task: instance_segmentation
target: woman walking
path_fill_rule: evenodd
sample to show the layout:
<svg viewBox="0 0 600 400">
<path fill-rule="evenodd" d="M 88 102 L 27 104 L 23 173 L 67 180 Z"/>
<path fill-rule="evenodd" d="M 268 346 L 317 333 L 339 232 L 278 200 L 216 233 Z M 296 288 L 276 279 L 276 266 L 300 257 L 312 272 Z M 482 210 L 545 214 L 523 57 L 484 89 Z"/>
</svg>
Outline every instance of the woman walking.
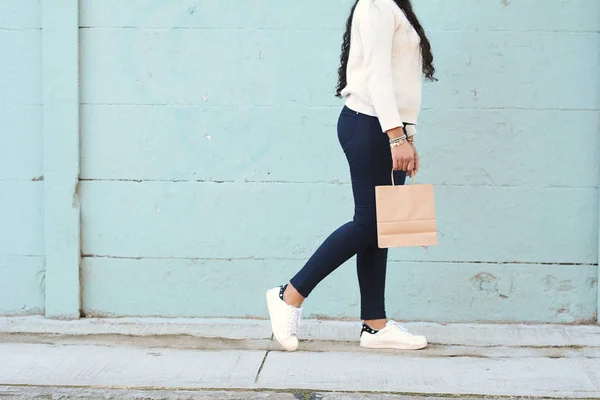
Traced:
<svg viewBox="0 0 600 400">
<path fill-rule="evenodd" d="M 361 296 L 361 316 L 363 327 L 360 337 L 361 346 L 371 348 L 420 349 L 427 346 L 426 338 L 412 334 L 397 323 L 387 319 L 385 308 L 385 288 L 387 249 L 378 248 L 375 206 L 375 186 L 391 184 L 390 170 L 395 170 L 395 184 L 403 184 L 407 176 L 413 176 L 419 171 L 419 158 L 414 145 L 415 129 L 421 104 L 422 76 L 434 81 L 433 58 L 429 41 L 412 8 L 410 0 L 357 0 L 351 10 L 343 40 L 337 96 L 347 99 L 338 121 L 338 138 L 349 163 L 355 208 L 353 220 L 334 231 L 323 243 L 305 265 L 286 285 L 267 291 L 267 300 L 273 332 L 277 341 L 288 351 L 295 351 L 298 346 L 297 329 L 304 301 L 321 281 L 342 264 L 355 255 Z"/>
</svg>

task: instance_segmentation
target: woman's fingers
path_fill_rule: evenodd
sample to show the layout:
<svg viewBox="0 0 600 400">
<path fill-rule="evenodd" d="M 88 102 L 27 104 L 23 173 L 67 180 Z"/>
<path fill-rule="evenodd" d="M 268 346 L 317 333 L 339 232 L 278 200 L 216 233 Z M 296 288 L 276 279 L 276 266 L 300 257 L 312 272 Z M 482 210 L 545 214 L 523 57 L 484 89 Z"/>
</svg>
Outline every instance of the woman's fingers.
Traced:
<svg viewBox="0 0 600 400">
<path fill-rule="evenodd" d="M 415 150 L 414 160 L 414 164 L 413 175 L 415 175 L 418 173 L 419 169 L 420 160 L 419 159 L 418 153 Z"/>
<path fill-rule="evenodd" d="M 392 153 L 393 169 L 397 170 L 407 171 L 412 170 L 415 162 L 414 156 L 415 157 L 414 151 L 412 148 L 404 147 L 396 147 L 392 149 Z"/>
<path fill-rule="evenodd" d="M 407 157 L 403 159 L 402 168 L 403 171 L 408 171 L 412 170 L 413 164 L 414 164 L 414 160 L 413 156 L 407 156 Z"/>
</svg>

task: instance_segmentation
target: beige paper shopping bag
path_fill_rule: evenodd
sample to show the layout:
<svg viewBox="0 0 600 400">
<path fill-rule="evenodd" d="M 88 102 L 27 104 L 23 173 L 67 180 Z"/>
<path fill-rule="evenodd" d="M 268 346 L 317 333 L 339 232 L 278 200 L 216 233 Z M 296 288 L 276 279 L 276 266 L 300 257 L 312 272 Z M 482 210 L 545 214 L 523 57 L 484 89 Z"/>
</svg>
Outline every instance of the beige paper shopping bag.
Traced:
<svg viewBox="0 0 600 400">
<path fill-rule="evenodd" d="M 411 185 L 395 185 L 392 171 L 392 186 L 376 186 L 376 208 L 378 239 L 378 247 L 383 248 L 421 246 L 437 245 L 437 236 L 433 185 L 427 184 L 414 184 L 414 177 Z"/>
</svg>

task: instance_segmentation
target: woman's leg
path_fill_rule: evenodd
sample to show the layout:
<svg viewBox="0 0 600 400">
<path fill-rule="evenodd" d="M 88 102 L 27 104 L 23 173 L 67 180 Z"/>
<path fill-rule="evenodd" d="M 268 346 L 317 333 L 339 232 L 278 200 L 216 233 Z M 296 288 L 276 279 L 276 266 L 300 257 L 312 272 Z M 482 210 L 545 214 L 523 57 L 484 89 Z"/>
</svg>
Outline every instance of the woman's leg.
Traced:
<svg viewBox="0 0 600 400">
<path fill-rule="evenodd" d="M 380 249 L 376 241 L 357 254 L 357 272 L 361 294 L 361 317 L 372 329 L 380 329 L 384 327 L 387 321 L 385 306 L 385 286 L 388 249 Z M 364 200 L 372 202 L 372 207 L 375 208 L 375 198 L 374 187 L 391 184 L 390 176 L 392 165 L 389 143 L 387 136 L 383 135 L 382 139 L 377 142 L 377 146 L 373 148 L 372 158 L 389 160 L 389 162 L 379 162 L 372 165 L 373 190 L 370 194 L 370 198 Z M 394 184 L 404 185 L 406 173 L 402 171 L 394 171 Z"/>
<path fill-rule="evenodd" d="M 381 329 L 386 324 L 385 297 L 385 286 L 388 249 L 380 249 L 375 242 L 363 250 L 357 254 L 357 272 L 359 283 L 361 299 L 361 319 L 374 329 Z"/>
<path fill-rule="evenodd" d="M 354 220 L 342 226 L 330 235 L 303 267 L 290 282 L 302 297 L 306 298 L 321 281 L 342 264 L 356 254 L 364 251 L 377 242 L 377 234 L 375 208 L 375 186 L 391 184 L 390 173 L 392 166 L 389 144 L 387 137 L 382 131 L 376 118 L 356 113 L 346 108 L 340 116 L 338 124 L 338 136 L 349 163 L 355 206 Z M 383 281 L 385 281 L 385 271 L 383 271 Z M 380 296 L 374 293 L 374 297 Z"/>
</svg>

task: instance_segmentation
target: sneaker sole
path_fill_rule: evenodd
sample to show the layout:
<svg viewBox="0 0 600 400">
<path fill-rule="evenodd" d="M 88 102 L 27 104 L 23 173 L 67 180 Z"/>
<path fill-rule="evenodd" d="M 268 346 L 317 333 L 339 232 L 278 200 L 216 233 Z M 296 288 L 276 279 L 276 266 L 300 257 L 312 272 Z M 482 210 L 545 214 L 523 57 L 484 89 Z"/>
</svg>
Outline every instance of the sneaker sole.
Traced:
<svg viewBox="0 0 600 400">
<path fill-rule="evenodd" d="M 365 345 L 361 343 L 359 347 L 370 349 L 385 349 L 408 350 L 420 350 L 426 348 L 428 345 L 428 343 L 420 345 L 389 345 L 381 344 Z"/>
</svg>

